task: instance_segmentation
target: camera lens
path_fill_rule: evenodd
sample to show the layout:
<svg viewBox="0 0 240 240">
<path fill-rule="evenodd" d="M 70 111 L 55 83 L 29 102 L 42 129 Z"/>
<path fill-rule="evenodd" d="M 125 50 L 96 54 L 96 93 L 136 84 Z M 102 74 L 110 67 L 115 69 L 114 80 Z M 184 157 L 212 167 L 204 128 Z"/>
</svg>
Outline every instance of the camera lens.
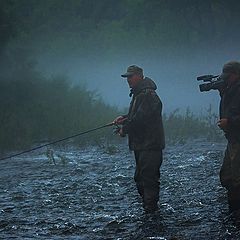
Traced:
<svg viewBox="0 0 240 240">
<path fill-rule="evenodd" d="M 199 85 L 200 91 L 202 92 L 206 91 L 210 91 L 212 88 L 212 83 L 206 83 L 208 84 L 203 84 Z"/>
</svg>

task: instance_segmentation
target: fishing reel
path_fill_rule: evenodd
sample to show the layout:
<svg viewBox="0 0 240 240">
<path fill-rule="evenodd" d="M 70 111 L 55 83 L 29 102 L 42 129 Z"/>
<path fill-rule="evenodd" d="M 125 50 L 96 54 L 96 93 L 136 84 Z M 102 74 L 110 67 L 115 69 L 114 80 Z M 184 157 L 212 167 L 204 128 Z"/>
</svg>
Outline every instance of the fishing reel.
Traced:
<svg viewBox="0 0 240 240">
<path fill-rule="evenodd" d="M 114 123 L 114 128 L 113 133 L 117 135 L 117 134 L 121 136 L 121 137 L 125 137 L 126 135 L 125 133 L 124 135 L 120 134 L 121 127 L 119 126 L 121 125 L 115 124 Z"/>
<path fill-rule="evenodd" d="M 113 133 L 115 134 L 119 134 L 119 132 L 121 128 L 118 124 L 115 123 L 114 126 Z"/>
</svg>

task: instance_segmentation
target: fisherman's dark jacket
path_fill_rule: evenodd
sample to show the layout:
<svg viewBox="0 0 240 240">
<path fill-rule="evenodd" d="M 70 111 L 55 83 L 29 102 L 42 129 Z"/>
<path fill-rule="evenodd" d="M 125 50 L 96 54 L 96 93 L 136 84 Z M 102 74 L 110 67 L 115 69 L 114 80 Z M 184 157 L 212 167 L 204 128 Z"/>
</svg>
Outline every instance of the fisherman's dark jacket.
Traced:
<svg viewBox="0 0 240 240">
<path fill-rule="evenodd" d="M 157 88 L 156 84 L 149 78 L 145 77 L 142 81 L 140 81 L 136 88 L 132 89 L 130 95 L 132 99 L 126 121 L 124 122 L 123 127 L 123 133 L 128 134 L 129 146 L 130 150 L 135 150 L 133 151 L 142 150 L 162 150 L 165 146 L 165 142 L 163 125 L 162 120 L 162 103 L 155 91 Z"/>
<path fill-rule="evenodd" d="M 227 118 L 228 120 L 228 126 L 226 130 L 225 131 L 225 135 L 227 139 L 230 143 L 240 143 L 240 81 L 238 81 L 230 87 L 227 87 L 224 91 L 221 97 L 220 108 L 220 118 Z"/>
</svg>

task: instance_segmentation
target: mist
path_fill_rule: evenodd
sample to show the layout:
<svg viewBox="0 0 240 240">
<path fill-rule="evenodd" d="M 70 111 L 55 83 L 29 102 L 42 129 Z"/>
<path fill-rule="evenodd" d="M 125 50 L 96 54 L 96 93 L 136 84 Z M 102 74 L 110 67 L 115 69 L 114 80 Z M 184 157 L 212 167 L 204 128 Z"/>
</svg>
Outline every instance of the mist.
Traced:
<svg viewBox="0 0 240 240">
<path fill-rule="evenodd" d="M 81 58 L 67 57 L 62 56 L 63 61 L 59 61 L 59 58 L 49 58 L 46 56 L 38 59 L 45 59 L 39 62 L 39 70 L 48 75 L 59 73 L 65 74 L 76 84 L 84 84 L 88 89 L 96 91 L 100 94 L 106 103 L 122 108 L 128 107 L 130 99 L 128 95 L 129 89 L 126 79 L 120 77 L 121 74 L 125 72 L 127 67 L 134 64 L 138 65 L 144 69 L 144 75 L 149 77 L 155 81 L 158 87 L 157 91 L 164 104 L 164 111 L 167 113 L 179 108 L 181 112 L 189 108 L 196 113 L 200 113 L 204 114 L 209 105 L 212 105 L 216 112 L 218 111 L 219 95 L 217 91 L 212 91 L 200 93 L 198 85 L 203 83 L 196 80 L 197 76 L 208 74 L 221 74 L 223 64 L 232 59 L 237 60 L 239 59 L 237 52 L 218 52 L 213 49 L 209 49 L 205 53 L 200 50 L 196 57 L 192 55 L 185 56 L 183 52 L 181 56 L 173 57 L 173 56 L 148 54 L 146 58 L 134 54 L 123 56 L 116 55 L 107 58 L 104 56 L 93 56 L 93 61 L 90 57 L 87 61 Z M 236 46 L 236 49 L 240 47 Z"/>
<path fill-rule="evenodd" d="M 184 112 L 188 106 L 195 112 L 203 112 L 211 103 L 218 112 L 218 94 L 215 90 L 207 93 L 200 93 L 196 79 L 197 75 L 210 74 L 220 74 L 223 64 L 231 60 L 239 60 L 239 42 L 240 34 L 236 30 L 239 26 L 238 10 L 240 5 L 237 1 L 214 1 L 210 2 L 194 1 L 174 1 L 170 3 L 163 1 L 133 1 L 129 2 L 123 0 L 116 3 L 109 1 L 103 1 L 97 3 L 93 1 L 84 1 L 80 3 L 71 0 L 67 6 L 65 1 L 51 2 L 47 4 L 25 1 L 18 5 L 24 15 L 20 17 L 21 28 L 26 32 L 13 40 L 13 44 L 20 43 L 29 45 L 28 49 L 32 58 L 36 60 L 38 70 L 47 76 L 58 74 L 66 75 L 73 84 L 82 84 L 90 90 L 97 91 L 106 103 L 122 108 L 127 107 L 130 100 L 128 96 L 129 89 L 125 81 L 119 75 L 126 70 L 127 66 L 134 64 L 141 66 L 144 70 L 145 75 L 153 79 L 158 85 L 158 92 L 164 103 L 164 111 L 168 113 L 177 108 Z M 25 23 L 32 21 L 32 26 L 26 28 Z"/>
</svg>

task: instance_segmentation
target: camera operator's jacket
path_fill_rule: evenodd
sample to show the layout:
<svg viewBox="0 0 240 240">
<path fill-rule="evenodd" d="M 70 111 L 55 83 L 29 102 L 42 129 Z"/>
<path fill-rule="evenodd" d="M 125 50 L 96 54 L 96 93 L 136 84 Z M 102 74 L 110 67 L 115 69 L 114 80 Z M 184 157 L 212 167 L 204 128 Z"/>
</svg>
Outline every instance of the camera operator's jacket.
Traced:
<svg viewBox="0 0 240 240">
<path fill-rule="evenodd" d="M 220 118 L 227 118 L 228 120 L 228 127 L 226 131 L 225 130 L 225 135 L 227 139 L 230 143 L 240 143 L 240 81 L 239 81 L 235 83 L 230 87 L 226 88 L 222 94 L 221 98 L 220 107 Z"/>
<path fill-rule="evenodd" d="M 226 187 L 230 191 L 236 191 L 233 189 L 237 189 L 236 192 L 239 192 L 240 186 L 240 81 L 232 85 L 232 86 L 225 89 L 223 91 L 221 94 L 220 111 L 220 119 L 227 118 L 228 122 L 227 128 L 225 131 L 225 135 L 228 141 L 228 145 L 225 154 L 224 160 L 221 169 L 220 174 L 220 178 L 222 186 Z"/>
<path fill-rule="evenodd" d="M 162 118 L 162 103 L 155 91 L 157 88 L 156 84 L 149 78 L 145 77 L 142 81 L 140 81 L 136 88 L 132 89 L 130 95 L 132 99 L 126 121 L 124 122 L 123 127 L 123 133 L 128 134 L 129 144 L 129 148 L 134 151 L 141 150 L 160 150 L 164 149 L 165 145 L 164 131 L 163 127 Z"/>
</svg>

